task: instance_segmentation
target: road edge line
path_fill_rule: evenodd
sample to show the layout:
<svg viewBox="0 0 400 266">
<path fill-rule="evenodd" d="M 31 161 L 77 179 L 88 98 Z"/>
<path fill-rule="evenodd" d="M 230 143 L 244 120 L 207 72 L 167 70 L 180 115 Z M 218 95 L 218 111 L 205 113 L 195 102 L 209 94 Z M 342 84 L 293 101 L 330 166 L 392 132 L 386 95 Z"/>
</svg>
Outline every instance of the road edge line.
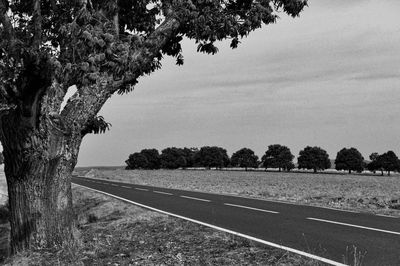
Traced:
<svg viewBox="0 0 400 266">
<path fill-rule="evenodd" d="M 85 186 L 73 183 L 75 185 L 81 187 L 101 193 L 132 204 L 161 213 L 174 217 L 189 221 L 198 224 L 218 230 L 224 232 L 238 236 L 260 243 L 273 247 L 281 249 L 297 254 L 316 260 L 335 266 L 347 266 L 344 264 L 325 258 L 298 250 L 271 242 L 267 241 L 241 233 L 203 222 L 183 216 L 168 212 L 155 208 L 136 202 L 114 195 L 110 193 L 105 192 Z"/>
</svg>

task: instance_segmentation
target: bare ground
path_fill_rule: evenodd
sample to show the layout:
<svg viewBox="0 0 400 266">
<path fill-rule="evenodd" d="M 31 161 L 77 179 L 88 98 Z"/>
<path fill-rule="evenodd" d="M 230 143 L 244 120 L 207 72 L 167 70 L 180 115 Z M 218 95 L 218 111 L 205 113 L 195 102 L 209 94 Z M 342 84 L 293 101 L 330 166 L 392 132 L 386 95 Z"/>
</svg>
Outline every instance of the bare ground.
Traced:
<svg viewBox="0 0 400 266">
<path fill-rule="evenodd" d="M 140 208 L 100 194 L 82 188 L 74 187 L 73 191 L 75 210 L 78 215 L 77 220 L 76 243 L 68 243 L 60 251 L 43 251 L 18 254 L 5 260 L 5 265 L 122 265 L 318 265 L 317 262 L 280 250 L 262 246 L 247 240 L 192 223 Z"/>
<path fill-rule="evenodd" d="M 119 181 L 137 184 L 179 189 L 228 194 L 258 198 L 287 201 L 291 202 L 359 211 L 400 217 L 400 178 L 398 174 L 393 176 L 317 174 L 307 173 L 251 172 L 204 170 L 151 170 L 93 169 L 82 173 L 88 177 Z"/>
</svg>

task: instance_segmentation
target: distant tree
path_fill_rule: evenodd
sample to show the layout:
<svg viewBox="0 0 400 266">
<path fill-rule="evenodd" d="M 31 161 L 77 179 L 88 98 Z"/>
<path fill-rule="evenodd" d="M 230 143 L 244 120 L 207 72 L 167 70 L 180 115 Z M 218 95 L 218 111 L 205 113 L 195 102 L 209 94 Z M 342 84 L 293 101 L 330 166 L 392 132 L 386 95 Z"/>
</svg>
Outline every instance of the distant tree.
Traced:
<svg viewBox="0 0 400 266">
<path fill-rule="evenodd" d="M 127 160 L 124 162 L 127 164 L 126 168 L 127 170 L 138 169 L 148 169 L 148 161 L 146 157 L 142 154 L 138 152 L 134 152 L 136 153 L 131 154 Z"/>
<path fill-rule="evenodd" d="M 214 167 L 219 168 L 226 167 L 229 163 L 229 158 L 225 149 L 218 147 L 214 146 L 210 147 L 211 146 L 205 146 L 200 149 L 195 155 L 195 165 L 198 166 L 209 168 Z"/>
<path fill-rule="evenodd" d="M 391 171 L 399 171 L 400 169 L 400 163 L 399 159 L 396 154 L 392 151 L 389 151 L 383 154 L 378 157 L 378 161 L 381 166 L 383 169 L 383 170 L 387 171 L 389 177 Z"/>
<path fill-rule="evenodd" d="M 289 171 L 294 168 L 294 165 L 292 161 L 294 157 L 289 148 L 285 146 L 278 144 L 273 144 L 275 145 L 270 145 L 262 158 L 263 166 L 266 168 L 278 168 L 280 172 L 283 169 L 287 171 Z"/>
<path fill-rule="evenodd" d="M 160 167 L 160 157 L 159 153 L 157 149 L 142 149 L 140 153 L 144 156 L 145 156 L 148 162 L 147 169 L 159 169 Z"/>
<path fill-rule="evenodd" d="M 378 153 L 374 152 L 369 157 L 370 161 L 371 160 L 366 166 L 368 170 L 374 173 L 379 170 L 380 172 L 381 170 L 381 175 L 383 175 L 383 169 L 381 164 L 381 160 L 379 159 L 380 155 Z"/>
<path fill-rule="evenodd" d="M 247 171 L 249 167 L 253 168 L 257 168 L 258 166 L 258 157 L 251 149 L 247 148 L 243 148 L 232 154 L 231 160 L 231 165 L 233 166 L 240 167 L 244 167 L 246 171 Z"/>
<path fill-rule="evenodd" d="M 185 167 L 187 163 L 183 149 L 178 148 L 174 147 L 170 147 L 163 150 L 162 151 L 160 157 L 161 168 L 172 169 L 177 169 L 181 167 Z"/>
<path fill-rule="evenodd" d="M 200 150 L 197 148 L 189 148 L 185 147 L 184 149 L 183 147 L 183 152 L 186 162 L 186 166 L 184 167 L 193 167 L 194 165 L 194 160 L 195 154 Z"/>
<path fill-rule="evenodd" d="M 344 148 L 338 152 L 335 161 L 335 166 L 336 170 L 347 170 L 350 174 L 352 170 L 353 171 L 361 172 L 364 168 L 364 159 L 360 152 L 355 148 Z"/>
<path fill-rule="evenodd" d="M 323 170 L 327 169 L 331 167 L 331 163 L 329 159 L 329 156 L 326 151 L 319 147 L 313 147 L 307 146 L 307 147 L 300 151 L 298 159 L 298 168 L 301 169 L 313 169 L 315 174 L 318 170 Z"/>
</svg>

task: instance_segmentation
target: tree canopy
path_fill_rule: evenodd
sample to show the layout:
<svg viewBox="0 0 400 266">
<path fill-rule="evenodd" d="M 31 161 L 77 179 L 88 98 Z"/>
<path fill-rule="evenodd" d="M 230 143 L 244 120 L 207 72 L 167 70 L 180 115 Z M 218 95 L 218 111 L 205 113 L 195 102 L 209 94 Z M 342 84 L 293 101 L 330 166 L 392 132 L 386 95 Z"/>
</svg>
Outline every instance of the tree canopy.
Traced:
<svg viewBox="0 0 400 266">
<path fill-rule="evenodd" d="M 150 170 L 159 169 L 160 167 L 160 157 L 159 153 L 157 149 L 144 149 L 139 152 L 134 152 L 136 153 L 131 154 L 125 162 L 127 165 L 126 169 L 152 169 Z"/>
<path fill-rule="evenodd" d="M 251 149 L 247 148 L 242 148 L 234 153 L 231 157 L 231 165 L 233 166 L 245 168 L 246 172 L 249 167 L 254 168 L 258 168 L 258 157 Z"/>
<path fill-rule="evenodd" d="M 184 151 L 182 149 L 174 147 L 170 147 L 162 150 L 160 157 L 161 168 L 172 169 L 176 169 L 182 167 L 186 167 L 187 164 Z"/>
<path fill-rule="evenodd" d="M 230 161 L 226 150 L 220 147 L 214 146 L 205 146 L 200 148 L 200 150 L 196 153 L 194 158 L 195 166 L 210 168 L 214 167 L 217 168 L 227 167 Z"/>
<path fill-rule="evenodd" d="M 292 161 L 293 161 L 294 157 L 289 148 L 285 146 L 283 146 L 279 144 L 275 144 L 273 145 L 269 145 L 267 150 L 262 158 L 264 168 L 278 168 L 280 172 L 282 168 L 283 169 L 287 171 L 289 171 L 294 168 L 294 165 Z"/>
<path fill-rule="evenodd" d="M 316 147 L 307 146 L 307 147 L 300 151 L 298 159 L 298 168 L 301 169 L 313 169 L 315 174 L 318 170 L 323 170 L 327 169 L 331 167 L 331 163 L 329 159 L 329 156 L 326 151 L 319 147 L 314 146 Z"/>
<path fill-rule="evenodd" d="M 364 168 L 364 159 L 360 152 L 355 148 L 344 148 L 338 152 L 335 161 L 335 166 L 336 170 L 345 170 L 349 171 L 350 174 L 352 170 L 353 171 L 361 172 Z"/>
</svg>

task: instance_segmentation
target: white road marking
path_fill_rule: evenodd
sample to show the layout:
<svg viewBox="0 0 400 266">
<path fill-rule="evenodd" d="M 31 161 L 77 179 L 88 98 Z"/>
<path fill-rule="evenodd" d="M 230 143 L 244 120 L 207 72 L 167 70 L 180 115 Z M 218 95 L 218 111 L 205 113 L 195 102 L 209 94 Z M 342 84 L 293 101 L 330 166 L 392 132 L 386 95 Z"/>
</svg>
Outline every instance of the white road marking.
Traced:
<svg viewBox="0 0 400 266">
<path fill-rule="evenodd" d="M 180 197 L 194 200 L 202 201 L 207 202 L 211 202 L 211 200 L 203 199 L 194 197 L 186 196 L 181 195 Z"/>
<path fill-rule="evenodd" d="M 150 191 L 148 189 L 136 188 L 135 187 L 136 190 L 145 191 Z"/>
<path fill-rule="evenodd" d="M 389 218 L 393 218 L 397 219 L 398 217 L 388 215 L 380 214 L 376 214 L 376 216 L 386 217 Z"/>
<path fill-rule="evenodd" d="M 107 195 L 129 203 L 151 210 L 185 220 L 198 224 L 212 228 L 220 231 L 228 233 L 248 239 L 254 241 L 273 247 L 288 251 L 294 253 L 316 260 L 335 266 L 346 266 L 346 264 L 340 263 L 335 261 L 302 251 L 271 242 L 257 238 L 241 233 L 231 230 L 203 222 L 183 216 L 168 212 L 155 208 L 139 203 L 117 196 L 112 194 L 95 189 L 80 185 L 76 184 L 75 185 Z"/>
<path fill-rule="evenodd" d="M 120 185 L 112 184 L 110 185 L 118 187 Z"/>
<path fill-rule="evenodd" d="M 363 229 L 375 231 L 392 234 L 399 235 L 400 235 L 400 232 L 396 232 L 387 230 L 380 229 L 369 227 L 356 225 L 345 223 L 333 221 L 321 219 L 309 217 L 306 219 L 312 220 L 329 223 L 341 225 L 353 227 Z"/>
<path fill-rule="evenodd" d="M 156 193 L 168 195 L 173 195 L 173 194 L 165 192 L 159 191 L 155 191 L 155 190 L 152 192 Z"/>
<path fill-rule="evenodd" d="M 132 187 L 126 186 L 121 186 L 121 187 L 130 189 Z"/>
<path fill-rule="evenodd" d="M 273 214 L 277 214 L 280 212 L 273 211 L 262 209 L 256 208 L 240 205 L 232 204 L 228 203 L 224 203 L 224 205 L 232 206 L 234 207 L 243 208 L 247 209 L 254 210 L 262 212 L 273 213 Z"/>
</svg>

